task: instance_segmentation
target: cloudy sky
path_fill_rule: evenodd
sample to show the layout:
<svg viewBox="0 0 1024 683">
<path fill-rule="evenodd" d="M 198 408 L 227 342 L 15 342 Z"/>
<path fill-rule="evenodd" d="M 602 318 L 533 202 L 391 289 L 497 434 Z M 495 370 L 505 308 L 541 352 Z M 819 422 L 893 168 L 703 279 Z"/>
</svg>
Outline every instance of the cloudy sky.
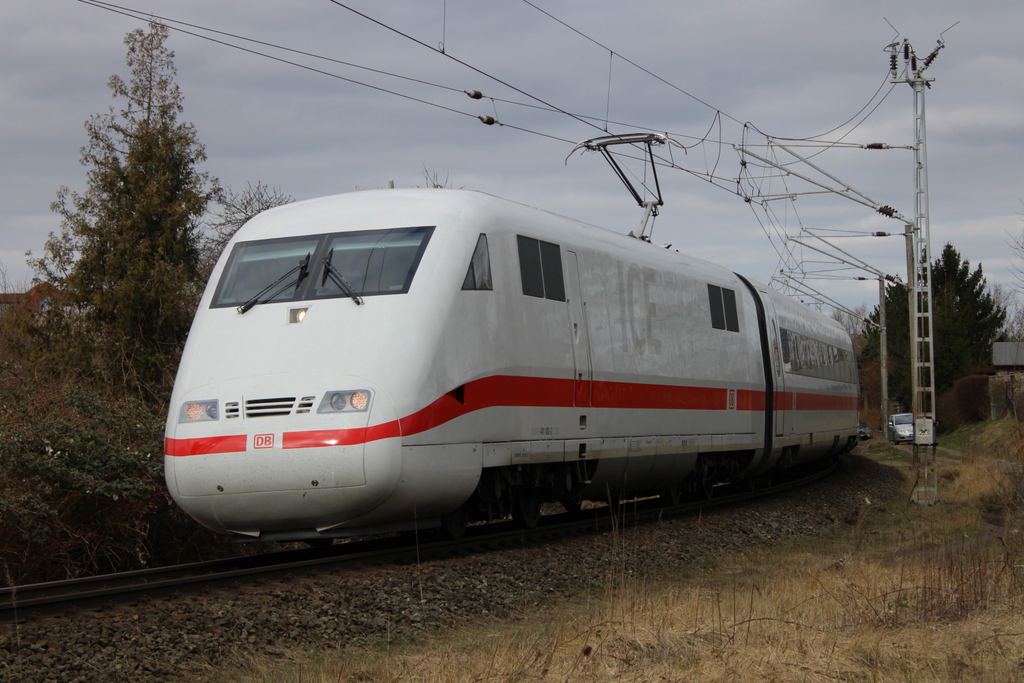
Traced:
<svg viewBox="0 0 1024 683">
<path fill-rule="evenodd" d="M 1016 255 L 1007 243 L 1022 232 L 1024 113 L 1024 4 L 1016 0 L 902 2 L 797 0 L 695 2 L 584 0 L 305 0 L 124 0 L 123 9 L 165 17 L 173 30 L 170 39 L 186 110 L 209 156 L 205 169 L 233 189 L 261 181 L 299 199 L 354 190 L 427 185 L 425 175 L 553 211 L 624 233 L 636 228 L 642 212 L 599 154 L 570 154 L 576 142 L 610 133 L 660 131 L 683 146 L 658 149 L 663 204 L 652 238 L 767 282 L 779 271 L 785 236 L 820 236 L 879 271 L 905 277 L 904 239 L 867 237 L 870 232 L 902 233 L 903 225 L 852 201 L 766 169 L 751 155 L 743 167 L 737 144 L 837 188 L 845 185 L 910 217 L 914 205 L 913 89 L 889 82 L 888 44 L 907 39 L 922 60 L 943 38 L 945 47 L 924 74 L 934 79 L 926 101 L 932 251 L 951 241 L 972 264 L 982 263 L 990 282 L 1013 286 Z M 7 0 L 0 9 L 0 264 L 14 289 L 31 279 L 24 252 L 38 253 L 59 222 L 48 206 L 61 186 L 85 190 L 85 169 L 79 162 L 86 118 L 114 104 L 106 81 L 114 73 L 125 75 L 123 36 L 145 21 L 77 0 Z M 804 281 L 848 306 L 877 302 L 877 284 L 850 280 L 863 272 L 837 270 L 815 251 L 788 243 L 795 252 L 785 268 L 815 275 Z M 828 180 L 778 147 L 765 147 L 767 134 L 834 177 Z M 797 198 L 745 201 L 736 187 L 753 191 Z M 637 160 L 623 161 L 639 181 L 652 177 Z M 882 151 L 855 147 L 880 141 L 895 148 Z M 482 125 L 480 115 L 495 117 L 500 125 Z M 471 100 L 463 90 L 479 90 L 485 97 Z"/>
</svg>

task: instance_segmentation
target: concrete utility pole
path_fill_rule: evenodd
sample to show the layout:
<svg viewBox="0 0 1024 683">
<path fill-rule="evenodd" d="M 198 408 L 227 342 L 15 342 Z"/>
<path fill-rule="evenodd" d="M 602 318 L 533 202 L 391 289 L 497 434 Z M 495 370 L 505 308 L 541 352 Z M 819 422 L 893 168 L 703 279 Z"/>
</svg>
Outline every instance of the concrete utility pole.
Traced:
<svg viewBox="0 0 1024 683">
<path fill-rule="evenodd" d="M 915 211 L 913 224 L 907 230 L 912 393 L 915 426 L 913 448 L 917 481 L 913 494 L 913 501 L 930 506 L 939 500 L 935 434 L 935 377 L 933 347 L 934 336 L 930 236 L 925 119 L 925 91 L 934 79 L 922 76 L 944 45 L 941 37 L 936 47 L 925 59 L 919 61 L 908 40 L 889 44 L 891 83 L 908 83 L 914 92 Z M 902 69 L 898 66 L 902 56 Z"/>
<path fill-rule="evenodd" d="M 888 437 L 887 432 L 889 409 L 888 380 L 888 372 L 887 367 L 888 359 L 887 348 L 888 338 L 886 307 L 886 290 L 885 279 L 884 275 L 879 275 L 879 313 L 880 345 L 879 349 L 881 394 L 880 405 L 880 423 L 881 433 Z"/>
</svg>

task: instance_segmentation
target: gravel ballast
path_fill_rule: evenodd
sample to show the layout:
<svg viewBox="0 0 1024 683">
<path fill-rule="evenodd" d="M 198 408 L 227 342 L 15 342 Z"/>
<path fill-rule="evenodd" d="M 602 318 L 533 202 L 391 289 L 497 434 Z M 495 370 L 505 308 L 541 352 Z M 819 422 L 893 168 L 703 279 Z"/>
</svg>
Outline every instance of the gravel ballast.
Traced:
<svg viewBox="0 0 1024 683">
<path fill-rule="evenodd" d="M 685 569 L 706 564 L 726 553 L 774 545 L 790 538 L 818 533 L 834 524 L 855 519 L 866 506 L 893 495 L 902 484 L 899 472 L 862 457 L 850 455 L 840 474 L 805 489 L 737 508 L 706 511 L 700 515 L 543 545 L 416 564 L 319 573 L 282 582 L 247 585 L 234 590 L 184 596 L 100 612 L 0 626 L 0 679 L 30 683 L 89 681 L 177 681 L 201 679 L 212 667 L 225 667 L 249 654 L 278 655 L 296 651 L 318 651 L 399 640 L 456 624 L 468 617 L 504 618 L 597 588 L 614 572 Z"/>
</svg>

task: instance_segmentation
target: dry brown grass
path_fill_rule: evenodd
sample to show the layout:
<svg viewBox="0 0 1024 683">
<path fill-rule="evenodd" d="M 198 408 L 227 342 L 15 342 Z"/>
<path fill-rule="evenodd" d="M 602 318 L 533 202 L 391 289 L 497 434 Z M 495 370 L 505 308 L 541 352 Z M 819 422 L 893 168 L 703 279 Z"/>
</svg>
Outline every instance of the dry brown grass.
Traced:
<svg viewBox="0 0 1024 683">
<path fill-rule="evenodd" d="M 918 681 L 1024 680 L 1024 546 L 1019 521 L 1010 517 L 1005 528 L 985 527 L 981 515 L 1003 514 L 1017 505 L 1016 487 L 1008 474 L 989 460 L 973 459 L 943 471 L 943 505 L 904 508 L 904 500 L 866 506 L 868 513 L 821 538 L 801 540 L 790 547 L 727 558 L 695 579 L 613 577 L 614 590 L 513 622 L 474 623 L 405 649 L 385 651 L 357 650 L 313 662 L 298 655 L 291 664 L 254 663 L 254 672 L 245 679 L 269 683 L 347 681 L 479 682 L 484 681 Z"/>
<path fill-rule="evenodd" d="M 960 465 L 939 470 L 943 480 L 940 489 L 944 498 L 954 506 L 979 509 L 992 512 L 1008 510 L 1014 503 L 1017 495 L 1017 483 L 1006 464 L 990 458 L 967 456 Z"/>
<path fill-rule="evenodd" d="M 1006 460 L 1020 465 L 1024 454 L 1024 426 L 1012 417 L 1000 420 L 977 423 L 964 426 L 952 434 L 940 436 L 939 441 L 940 446 L 954 449 L 975 457 L 985 457 Z"/>
</svg>

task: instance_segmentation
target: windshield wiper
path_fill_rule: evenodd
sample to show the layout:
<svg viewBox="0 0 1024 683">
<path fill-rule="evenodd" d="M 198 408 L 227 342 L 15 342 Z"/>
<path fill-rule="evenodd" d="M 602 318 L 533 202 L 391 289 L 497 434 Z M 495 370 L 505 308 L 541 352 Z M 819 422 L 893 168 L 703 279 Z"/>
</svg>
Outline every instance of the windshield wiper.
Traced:
<svg viewBox="0 0 1024 683">
<path fill-rule="evenodd" d="M 312 254 L 307 252 L 307 256 L 295 267 L 285 273 L 279 278 L 259 292 L 243 304 L 237 308 L 238 314 L 243 314 L 255 306 L 264 303 L 271 301 L 287 289 L 293 287 L 297 288 L 308 275 L 308 265 Z M 269 296 L 265 298 L 261 298 L 267 292 L 275 287 L 291 275 L 298 271 L 298 275 L 296 279 L 286 284 Z"/>
<path fill-rule="evenodd" d="M 358 305 L 363 305 L 363 300 L 338 269 L 331 263 L 333 256 L 333 249 L 331 249 L 328 254 L 322 261 L 324 268 L 320 286 L 323 287 L 328 277 L 348 296 Z"/>
</svg>

